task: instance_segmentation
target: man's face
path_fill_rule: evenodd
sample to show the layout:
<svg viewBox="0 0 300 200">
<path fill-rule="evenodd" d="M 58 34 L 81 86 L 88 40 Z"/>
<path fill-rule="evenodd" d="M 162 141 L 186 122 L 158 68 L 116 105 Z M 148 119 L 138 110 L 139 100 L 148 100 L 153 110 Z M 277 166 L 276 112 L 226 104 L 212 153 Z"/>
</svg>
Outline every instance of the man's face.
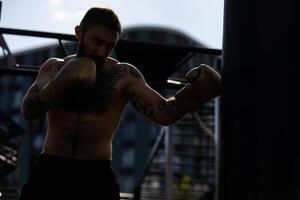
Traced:
<svg viewBox="0 0 300 200">
<path fill-rule="evenodd" d="M 102 66 L 104 63 L 105 59 L 111 52 L 119 39 L 120 35 L 117 31 L 113 31 L 101 25 L 92 25 L 88 30 L 84 31 L 82 31 L 80 37 L 79 41 L 78 54 L 79 57 L 87 56 L 94 60 L 95 64 L 98 66 Z"/>
</svg>

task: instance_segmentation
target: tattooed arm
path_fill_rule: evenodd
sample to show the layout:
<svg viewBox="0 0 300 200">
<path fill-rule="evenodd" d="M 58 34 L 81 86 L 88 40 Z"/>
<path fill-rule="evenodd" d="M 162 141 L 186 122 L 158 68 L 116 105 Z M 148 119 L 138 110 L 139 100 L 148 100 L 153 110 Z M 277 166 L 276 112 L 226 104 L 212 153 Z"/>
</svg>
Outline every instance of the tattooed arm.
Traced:
<svg viewBox="0 0 300 200">
<path fill-rule="evenodd" d="M 48 108 L 45 104 L 41 103 L 41 102 L 38 96 L 40 89 L 50 80 L 51 80 L 58 71 L 61 66 L 62 65 L 57 63 L 55 58 L 51 58 L 53 59 L 48 59 L 41 67 L 38 74 L 36 79 L 29 89 L 28 90 L 24 97 L 22 101 L 21 108 L 21 113 L 23 117 L 26 121 L 31 121 L 37 118 L 47 112 Z"/>
<path fill-rule="evenodd" d="M 185 114 L 194 112 L 211 99 L 220 95 L 221 91 L 221 77 L 214 69 L 207 65 L 203 64 L 199 66 L 191 69 L 185 76 L 189 83 L 179 90 L 173 98 L 165 99 L 147 85 L 140 72 L 132 66 L 129 66 L 130 77 L 128 85 L 125 90 L 129 100 L 133 104 L 137 111 L 156 122 L 163 125 L 168 125 L 183 117 Z"/>
<path fill-rule="evenodd" d="M 139 113 L 150 119 L 155 122 L 162 125 L 169 125 L 175 122 L 180 119 L 187 114 L 186 109 L 180 105 L 180 102 L 176 101 L 175 96 L 167 99 L 163 97 L 149 86 L 147 84 L 145 80 L 139 70 L 132 66 L 128 66 L 129 70 L 128 76 L 129 76 L 127 87 L 125 89 L 125 93 L 127 98 Z"/>
</svg>

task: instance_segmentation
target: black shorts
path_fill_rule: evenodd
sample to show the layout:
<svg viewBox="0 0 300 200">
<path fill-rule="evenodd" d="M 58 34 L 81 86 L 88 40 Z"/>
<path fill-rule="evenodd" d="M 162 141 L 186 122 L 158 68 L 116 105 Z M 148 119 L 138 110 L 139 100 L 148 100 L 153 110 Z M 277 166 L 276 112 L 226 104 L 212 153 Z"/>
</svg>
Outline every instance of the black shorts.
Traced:
<svg viewBox="0 0 300 200">
<path fill-rule="evenodd" d="M 111 160 L 83 160 L 64 158 L 63 157 L 41 154 L 35 163 L 30 176 L 26 184 L 22 187 L 20 200 L 40 200 L 49 199 L 53 200 L 58 199 L 81 199 L 116 200 L 120 200 L 120 195 L 119 184 L 117 183 L 111 164 Z"/>
</svg>

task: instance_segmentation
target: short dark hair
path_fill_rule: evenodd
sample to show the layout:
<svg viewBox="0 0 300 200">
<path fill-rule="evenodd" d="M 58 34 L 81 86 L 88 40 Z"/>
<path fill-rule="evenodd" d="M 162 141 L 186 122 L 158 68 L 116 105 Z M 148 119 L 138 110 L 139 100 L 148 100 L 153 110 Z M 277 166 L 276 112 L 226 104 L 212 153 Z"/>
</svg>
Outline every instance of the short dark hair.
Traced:
<svg viewBox="0 0 300 200">
<path fill-rule="evenodd" d="M 85 31 L 91 26 L 95 24 L 102 25 L 109 29 L 113 31 L 117 31 L 120 35 L 122 31 L 121 26 L 121 24 L 117 15 L 112 10 L 107 8 L 93 7 L 87 11 L 80 24 L 81 29 Z"/>
</svg>

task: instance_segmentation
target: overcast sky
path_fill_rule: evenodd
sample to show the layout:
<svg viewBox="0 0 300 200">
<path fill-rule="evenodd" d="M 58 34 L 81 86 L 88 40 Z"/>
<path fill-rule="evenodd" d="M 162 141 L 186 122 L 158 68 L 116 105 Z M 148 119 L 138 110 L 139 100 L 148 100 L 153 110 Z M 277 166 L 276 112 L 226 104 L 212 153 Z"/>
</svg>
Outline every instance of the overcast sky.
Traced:
<svg viewBox="0 0 300 200">
<path fill-rule="evenodd" d="M 223 23 L 223 6 L 224 0 L 2 0 L 2 10 L 0 23 L 0 27 L 7 28 L 24 29 L 28 30 L 52 32 L 74 34 L 74 28 L 80 21 L 86 11 L 91 7 L 97 6 L 102 7 L 107 7 L 112 9 L 117 13 L 124 28 L 138 26 L 158 26 L 170 28 L 185 33 L 194 39 L 210 48 L 214 48 L 221 49 L 222 45 Z M 36 38 L 4 35 L 9 47 L 12 51 L 18 51 L 43 45 L 53 42 L 53 40 Z"/>
</svg>

